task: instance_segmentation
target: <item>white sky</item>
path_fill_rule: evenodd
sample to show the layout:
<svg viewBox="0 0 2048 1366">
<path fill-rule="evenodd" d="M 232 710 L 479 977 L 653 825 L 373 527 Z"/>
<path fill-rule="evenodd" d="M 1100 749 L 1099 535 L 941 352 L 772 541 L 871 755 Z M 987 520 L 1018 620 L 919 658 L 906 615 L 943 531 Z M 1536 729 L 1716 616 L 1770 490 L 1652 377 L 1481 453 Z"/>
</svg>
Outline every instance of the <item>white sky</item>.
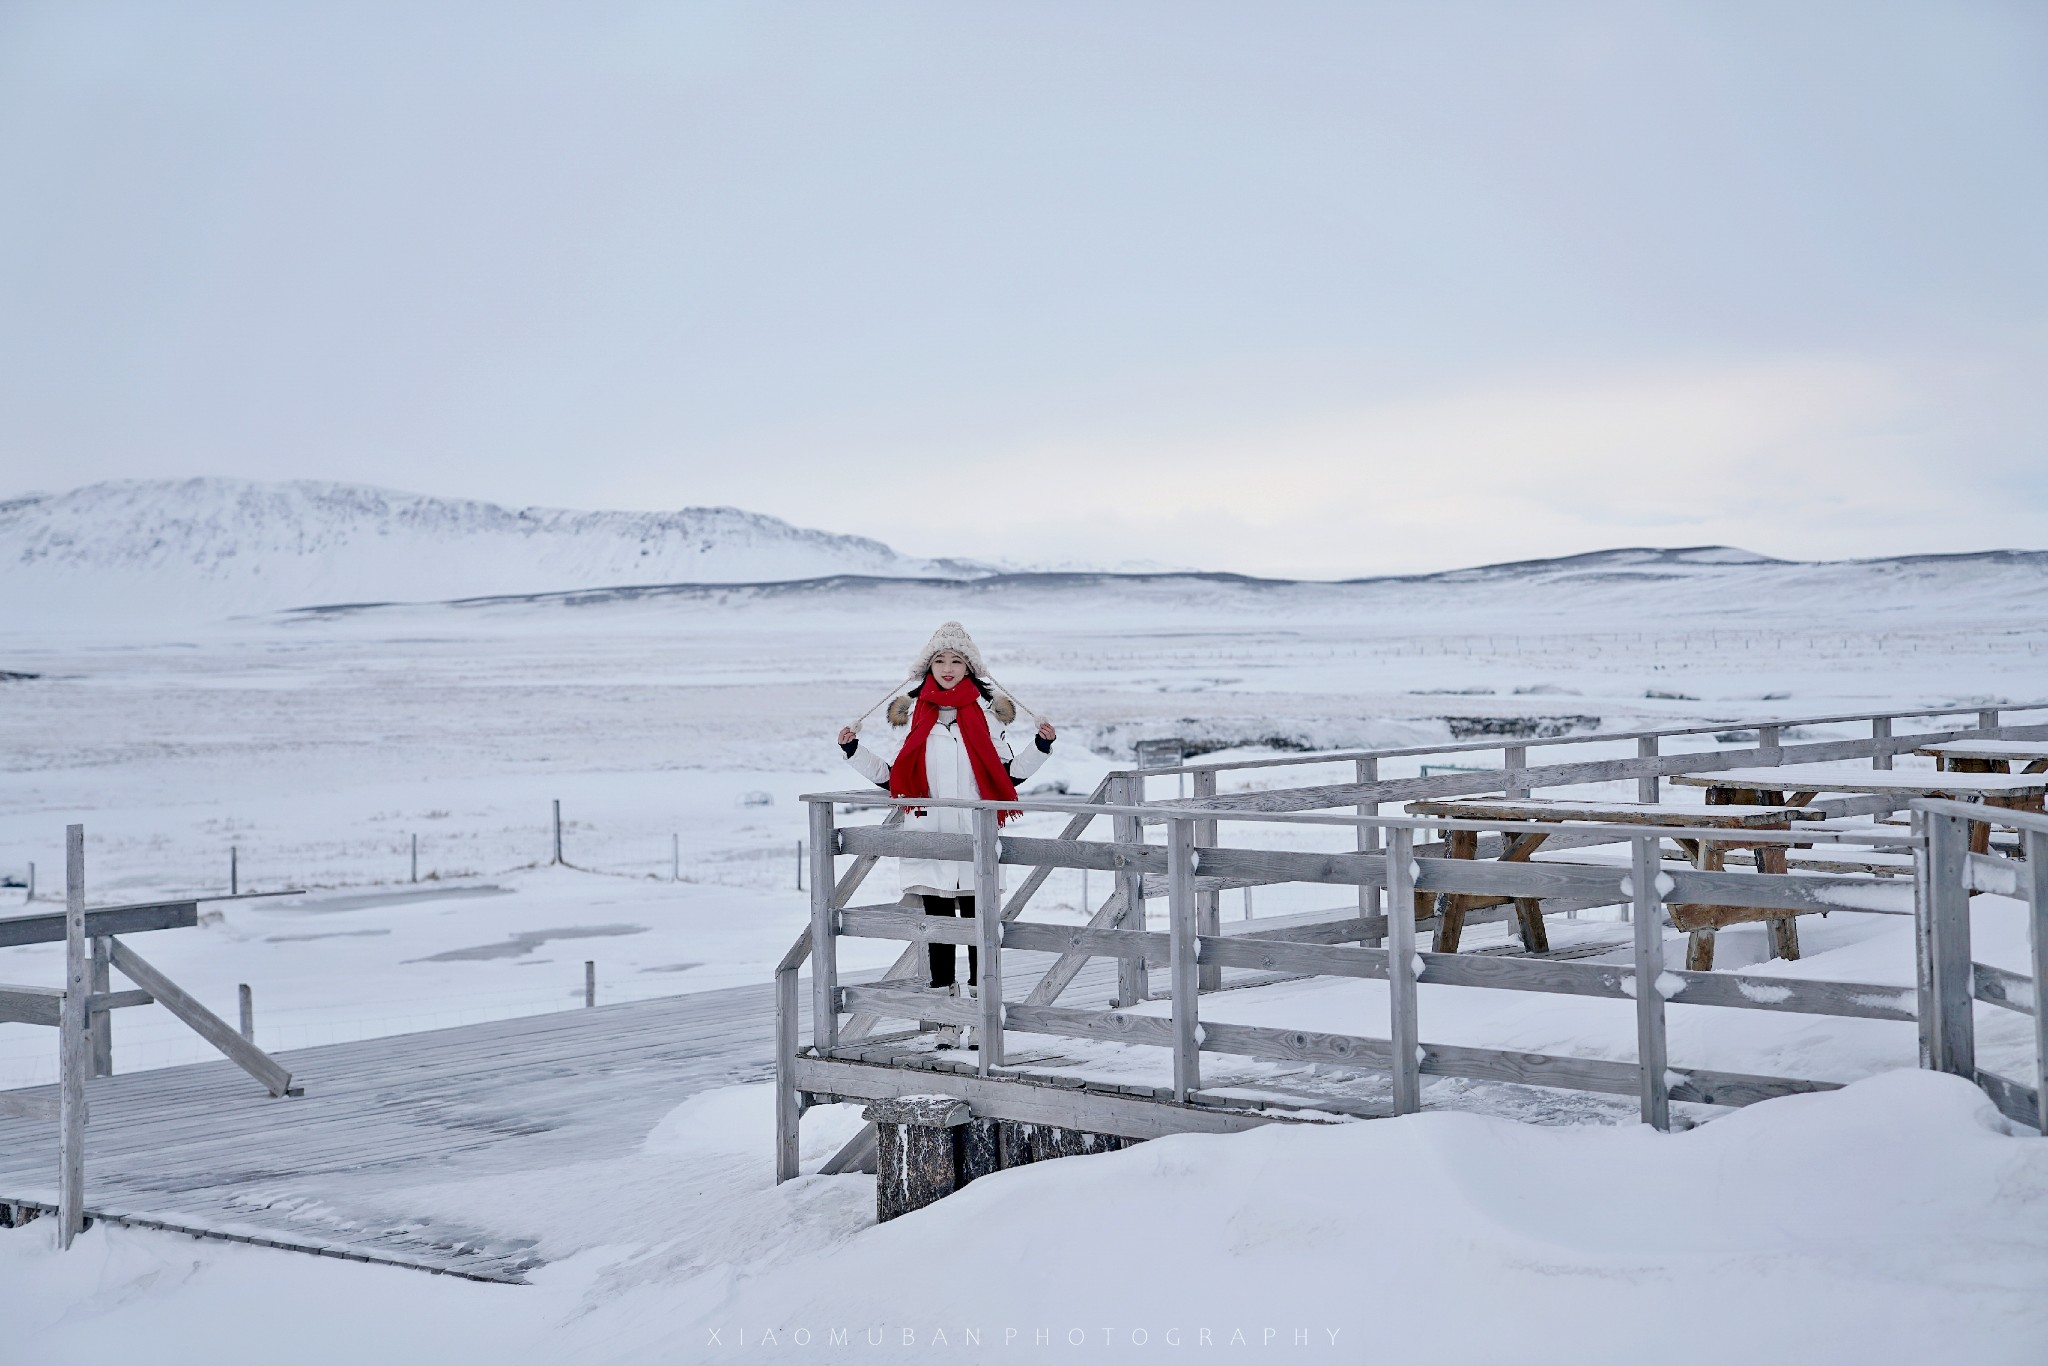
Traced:
<svg viewBox="0 0 2048 1366">
<path fill-rule="evenodd" d="M 725 502 L 934 554 L 1169 563 L 1314 576 L 1428 569 L 1621 545 L 1726 542 L 1793 558 L 2048 544 L 2048 7 L 2037 3 L 1366 4 L 876 4 L 0 4 L 0 493 L 187 473 L 342 479 L 519 504 L 649 508 Z"/>
</svg>

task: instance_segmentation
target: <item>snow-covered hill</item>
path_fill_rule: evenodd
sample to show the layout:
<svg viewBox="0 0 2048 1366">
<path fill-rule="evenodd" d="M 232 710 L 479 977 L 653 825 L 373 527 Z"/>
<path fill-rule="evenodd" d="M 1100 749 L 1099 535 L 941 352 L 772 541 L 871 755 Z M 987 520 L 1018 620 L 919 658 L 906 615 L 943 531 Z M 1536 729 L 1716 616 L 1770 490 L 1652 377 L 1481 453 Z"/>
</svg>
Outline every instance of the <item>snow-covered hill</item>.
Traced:
<svg viewBox="0 0 2048 1366">
<path fill-rule="evenodd" d="M 213 477 L 170 481 L 120 481 L 0 502 L 0 597 L 31 619 L 200 619 L 318 604 L 431 600 L 617 585 L 786 581 L 834 575 L 961 577 L 986 571 L 972 563 L 910 559 L 871 539 L 799 528 L 777 519 L 731 508 L 688 508 L 671 512 L 592 512 L 542 508 L 510 509 L 485 502 L 436 498 L 357 485 L 312 481 L 266 483 Z"/>
</svg>

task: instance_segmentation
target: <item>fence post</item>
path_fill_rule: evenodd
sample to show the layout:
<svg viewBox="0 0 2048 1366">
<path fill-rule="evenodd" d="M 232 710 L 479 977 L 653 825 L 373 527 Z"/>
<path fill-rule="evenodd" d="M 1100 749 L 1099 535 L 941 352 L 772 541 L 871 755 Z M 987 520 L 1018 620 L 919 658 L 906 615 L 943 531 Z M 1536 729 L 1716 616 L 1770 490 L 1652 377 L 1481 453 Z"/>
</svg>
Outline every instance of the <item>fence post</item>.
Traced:
<svg viewBox="0 0 2048 1366">
<path fill-rule="evenodd" d="M 36 891 L 36 864 L 30 860 L 27 871 L 27 894 L 25 898 L 25 904 L 34 902 Z"/>
<path fill-rule="evenodd" d="M 585 971 L 584 977 L 585 1001 L 585 1008 L 593 1008 L 596 1003 L 596 977 L 594 960 L 586 960 L 584 965 Z"/>
<path fill-rule="evenodd" d="M 101 1011 L 96 1018 L 88 1014 L 87 1028 L 90 1036 L 92 1076 L 110 1076 L 113 1072 L 111 1034 L 112 1011 Z M 108 936 L 94 936 L 91 941 L 91 989 L 95 994 L 111 991 L 110 948 Z"/>
<path fill-rule="evenodd" d="M 1220 891 L 1213 889 L 1195 892 L 1199 934 L 1205 936 L 1220 936 Z M 1193 775 L 1193 794 L 1197 799 L 1214 798 L 1217 790 L 1217 773 L 1214 769 L 1197 770 Z M 1194 844 L 1205 847 L 1214 847 L 1218 839 L 1218 822 L 1213 819 L 1196 821 L 1191 833 Z M 1198 989 L 1205 992 L 1219 990 L 1222 985 L 1222 968 L 1217 965 L 1203 965 L 1198 968 Z"/>
<path fill-rule="evenodd" d="M 836 1003 L 836 912 L 831 902 L 834 883 L 833 849 L 835 843 L 833 807 L 829 801 L 809 802 L 808 823 L 813 867 L 810 892 L 813 981 L 813 1046 L 822 1054 L 837 1046 L 838 1030 Z"/>
<path fill-rule="evenodd" d="M 1925 907 L 1931 965 L 1932 1064 L 1935 1069 L 1975 1080 L 1972 956 L 1971 952 L 1967 876 L 1967 822 L 1959 817 L 1930 812 L 1926 855 L 1927 871 Z"/>
<path fill-rule="evenodd" d="M 1526 799 L 1531 793 L 1526 780 L 1527 746 L 1506 746 L 1503 751 L 1506 772 L 1504 794 L 1508 800 Z"/>
<path fill-rule="evenodd" d="M 799 1005 L 798 953 L 793 949 L 778 966 L 775 976 L 776 1000 L 776 1044 L 775 1067 L 776 1103 L 776 1180 L 778 1184 L 799 1175 L 800 1135 L 800 1103 L 791 1075 L 798 1046 Z"/>
<path fill-rule="evenodd" d="M 796 890 L 805 891 L 804 879 L 805 842 L 799 839 L 796 845 Z"/>
<path fill-rule="evenodd" d="M 1766 766 L 1773 766 L 1782 763 L 1781 746 L 1781 727 L 1775 724 L 1757 726 L 1758 748 L 1766 752 L 1763 761 Z"/>
<path fill-rule="evenodd" d="M 1893 755 L 1884 743 L 1892 738 L 1892 728 L 1893 718 L 1886 716 L 1872 718 L 1872 737 L 1877 746 L 1872 757 L 1872 767 L 1877 770 L 1890 770 L 1893 766 Z"/>
<path fill-rule="evenodd" d="M 1172 997 L 1174 1100 L 1186 1104 L 1200 1084 L 1199 1043 L 1199 1000 L 1197 914 L 1194 886 L 1194 851 L 1192 821 L 1176 813 L 1167 820 L 1168 875 Z"/>
<path fill-rule="evenodd" d="M 2033 1079 L 2036 1093 L 2036 1127 L 2048 1138 L 2048 832 L 2030 829 L 2021 833 L 2026 855 L 2025 871 L 2029 912 L 2030 949 L 2035 1005 L 2033 1020 L 2035 1040 L 2035 1063 Z"/>
<path fill-rule="evenodd" d="M 1115 872 L 1116 886 L 1125 899 L 1120 924 L 1123 929 L 1142 932 L 1148 929 L 1142 870 L 1127 865 Z M 1143 958 L 1119 958 L 1117 1005 L 1128 1008 L 1149 998 L 1149 966 Z M 1142 844 L 1145 838 L 1142 817 L 1134 814 L 1113 817 L 1113 840 L 1120 844 Z M 1134 806 L 1141 804 L 1142 781 L 1126 776 L 1118 779 L 1111 800 L 1115 805 Z"/>
<path fill-rule="evenodd" d="M 238 846 L 230 845 L 230 895 L 238 895 Z"/>
<path fill-rule="evenodd" d="M 1661 870 L 1656 837 L 1640 836 L 1631 840 L 1632 850 L 1629 892 L 1633 915 L 1634 977 L 1642 1121 L 1663 1132 L 1670 1127 L 1669 1093 L 1666 1082 L 1667 1060 L 1665 1001 L 1658 984 L 1664 973 L 1662 902 L 1672 880 Z"/>
<path fill-rule="evenodd" d="M 1420 1109 L 1420 1053 L 1417 1002 L 1417 960 L 1414 915 L 1415 861 L 1413 855 L 1413 829 L 1404 825 L 1387 830 L 1387 951 L 1390 1012 L 1391 1074 L 1393 1091 L 1393 1111 L 1396 1115 L 1414 1113 Z"/>
<path fill-rule="evenodd" d="M 672 883 L 678 883 L 680 879 L 679 833 L 672 833 L 672 862 L 671 879 Z"/>
<path fill-rule="evenodd" d="M 1637 778 L 1637 796 L 1640 803 L 1648 805 L 1657 804 L 1661 798 L 1661 777 L 1655 774 Z M 1637 758 L 1642 759 L 1656 759 L 1660 754 L 1660 739 L 1655 734 L 1637 737 Z"/>
<path fill-rule="evenodd" d="M 1977 724 L 1980 731 L 1995 731 L 2000 728 L 2000 709 L 1983 709 L 1978 712 Z"/>
<path fill-rule="evenodd" d="M 410 882 L 415 884 L 419 881 L 418 862 L 418 836 L 414 832 L 410 837 Z"/>
<path fill-rule="evenodd" d="M 1382 888 L 1378 885 L 1360 884 L 1358 891 L 1358 906 L 1361 920 L 1381 914 Z M 1379 826 L 1362 825 L 1356 828 L 1355 847 L 1359 853 L 1378 853 L 1383 846 Z M 1355 762 L 1355 778 L 1360 785 L 1377 784 L 1379 778 L 1377 758 L 1363 758 Z M 1377 817 L 1380 809 L 1378 801 L 1359 804 L 1356 813 L 1363 817 Z M 1362 936 L 1362 943 L 1369 948 L 1384 944 L 1384 932 Z M 1247 901 L 1247 919 L 1251 915 Z"/>
<path fill-rule="evenodd" d="M 560 803 L 559 799 L 552 799 L 552 850 L 551 865 L 559 865 L 563 863 L 562 837 Z"/>
<path fill-rule="evenodd" d="M 1000 813 L 993 807 L 977 807 L 971 813 L 971 824 L 978 947 L 979 1059 L 978 1072 L 985 1076 L 1003 1064 L 1003 993 L 1000 949 L 1003 924 L 999 858 Z"/>
<path fill-rule="evenodd" d="M 243 983 L 238 985 L 239 1021 L 239 1031 L 242 1038 L 254 1043 L 253 997 L 250 985 Z"/>
<path fill-rule="evenodd" d="M 86 1030 L 87 1024 L 88 971 L 85 940 L 84 827 L 76 824 L 66 827 L 65 987 L 60 1010 L 59 1052 L 60 1092 L 59 1248 L 67 1250 L 84 1227 L 84 1129 L 87 1119 L 85 1084 L 88 1067 Z"/>
</svg>

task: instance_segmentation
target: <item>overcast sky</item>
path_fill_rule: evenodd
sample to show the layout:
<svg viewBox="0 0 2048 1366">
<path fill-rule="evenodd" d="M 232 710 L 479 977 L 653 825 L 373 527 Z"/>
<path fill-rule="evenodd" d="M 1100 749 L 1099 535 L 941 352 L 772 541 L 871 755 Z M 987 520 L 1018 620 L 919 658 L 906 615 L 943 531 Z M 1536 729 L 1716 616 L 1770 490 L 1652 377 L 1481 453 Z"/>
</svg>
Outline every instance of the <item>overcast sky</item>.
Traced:
<svg viewBox="0 0 2048 1366">
<path fill-rule="evenodd" d="M 654 508 L 721 502 L 886 540 L 906 551 L 1028 560 L 1135 560 L 1319 576 L 1437 568 L 1622 545 L 1730 543 L 1793 558 L 2048 545 L 2048 14 L 2042 3 L 1250 3 L 380 4 L 0 3 L 0 493 L 189 473 L 347 480 L 524 505 Z"/>
</svg>

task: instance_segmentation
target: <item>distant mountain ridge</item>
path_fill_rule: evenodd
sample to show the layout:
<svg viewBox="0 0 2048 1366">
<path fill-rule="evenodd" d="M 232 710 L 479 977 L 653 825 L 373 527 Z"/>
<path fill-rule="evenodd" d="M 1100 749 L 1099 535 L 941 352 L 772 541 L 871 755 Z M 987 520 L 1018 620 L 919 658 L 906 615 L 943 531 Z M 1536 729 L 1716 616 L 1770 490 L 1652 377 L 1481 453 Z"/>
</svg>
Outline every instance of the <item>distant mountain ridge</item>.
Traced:
<svg viewBox="0 0 2048 1366">
<path fill-rule="evenodd" d="M 352 484 L 197 478 L 100 483 L 63 493 L 0 499 L 0 598 L 7 623 L 181 622 L 296 609 L 468 600 L 659 599 L 729 587 L 791 592 L 841 592 L 898 582 L 984 596 L 1020 588 L 1058 592 L 1179 583 L 1255 593 L 1294 586 L 1296 581 L 1147 565 L 1027 567 L 908 557 L 870 538 L 800 528 L 775 518 L 726 507 L 634 512 L 511 509 L 482 501 L 438 498 Z M 2032 602 L 2048 583 L 2048 551 L 1998 551 L 1831 562 L 1787 561 L 1724 545 L 1672 548 L 1632 547 L 1410 575 L 1382 575 L 1300 586 L 1352 598 L 1381 592 L 1499 590 L 1535 607 L 1531 591 L 1683 593 L 1710 601 L 1736 596 L 1885 599 L 1929 574 L 1971 573 L 1948 588 L 1975 594 L 2000 574 L 1998 591 Z"/>
<path fill-rule="evenodd" d="M 214 617 L 336 602 L 427 600 L 605 585 L 787 581 L 843 574 L 885 577 L 962 578 L 991 572 L 976 562 L 909 558 L 870 538 L 800 528 L 778 519 L 725 506 L 637 512 L 512 509 L 476 500 L 446 499 L 345 483 L 194 478 L 174 481 L 116 481 L 0 502 L 0 582 L 13 600 L 40 605 L 39 615 Z"/>
</svg>

